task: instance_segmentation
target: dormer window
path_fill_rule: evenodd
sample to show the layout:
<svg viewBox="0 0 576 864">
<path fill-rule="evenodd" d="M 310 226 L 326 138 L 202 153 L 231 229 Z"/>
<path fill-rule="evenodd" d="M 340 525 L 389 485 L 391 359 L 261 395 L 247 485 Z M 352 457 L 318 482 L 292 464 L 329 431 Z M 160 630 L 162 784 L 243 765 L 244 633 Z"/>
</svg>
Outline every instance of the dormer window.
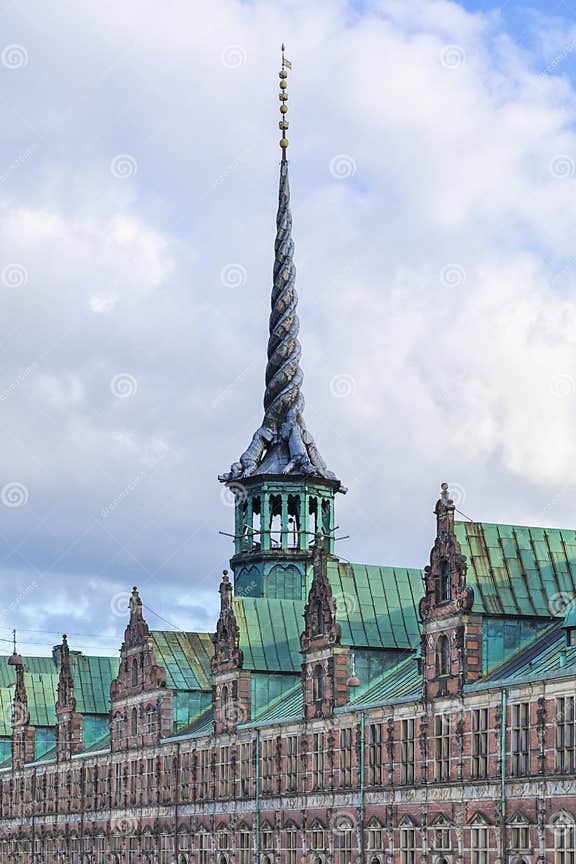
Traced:
<svg viewBox="0 0 576 864">
<path fill-rule="evenodd" d="M 322 702 L 324 697 L 324 684 L 322 666 L 318 664 L 314 667 L 313 674 L 313 701 L 316 703 Z"/>
<path fill-rule="evenodd" d="M 438 640 L 436 648 L 436 668 L 438 677 L 447 677 L 450 673 L 451 660 L 450 651 L 450 645 L 447 636 L 441 635 Z"/>
<path fill-rule="evenodd" d="M 440 562 L 440 569 L 438 579 L 438 602 L 440 603 L 449 601 L 451 597 L 451 574 L 450 563 L 448 559 L 442 558 Z"/>
</svg>

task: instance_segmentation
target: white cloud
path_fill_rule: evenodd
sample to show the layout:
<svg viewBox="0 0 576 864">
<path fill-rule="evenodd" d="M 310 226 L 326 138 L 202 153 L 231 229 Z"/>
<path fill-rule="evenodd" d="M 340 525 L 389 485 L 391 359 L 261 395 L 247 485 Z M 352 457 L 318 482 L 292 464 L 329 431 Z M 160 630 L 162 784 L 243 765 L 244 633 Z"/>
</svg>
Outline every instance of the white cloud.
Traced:
<svg viewBox="0 0 576 864">
<path fill-rule="evenodd" d="M 110 596 L 139 583 L 152 606 L 169 620 L 209 620 L 217 605 L 216 582 L 231 548 L 216 532 L 231 529 L 229 508 L 223 508 L 215 475 L 240 454 L 260 420 L 277 184 L 276 43 L 285 38 L 294 67 L 290 80 L 290 150 L 308 423 L 326 459 L 351 490 L 339 503 L 339 524 L 353 539 L 339 551 L 348 558 L 388 563 L 425 564 L 434 525 L 430 513 L 440 481 L 451 478 L 465 491 L 465 511 L 488 521 L 576 524 L 571 466 L 576 458 L 575 277 L 576 166 L 575 99 L 568 52 L 550 69 L 563 44 L 561 23 L 533 15 L 530 25 L 545 47 L 519 45 L 499 14 L 471 14 L 456 3 L 384 0 L 362 11 L 342 2 L 176 3 L 167 11 L 135 2 L 64 4 L 57 15 L 34 0 L 5 15 L 30 62 L 6 77 L 6 136 L 0 148 L 0 290 L 3 312 L 0 393 L 6 443 L 0 453 L 0 474 L 29 488 L 28 504 L 4 514 L 5 574 L 15 567 L 38 569 L 72 593 L 82 573 L 87 584 L 103 585 L 81 616 L 108 620 Z M 110 169 L 118 155 L 131 158 L 127 177 Z M 130 385 L 120 399 L 111 384 L 117 375 Z M 48 619 L 64 624 L 65 608 L 59 602 Z M 337 156 L 354 170 L 331 171 Z M 233 264 L 241 280 L 222 279 Z"/>
</svg>

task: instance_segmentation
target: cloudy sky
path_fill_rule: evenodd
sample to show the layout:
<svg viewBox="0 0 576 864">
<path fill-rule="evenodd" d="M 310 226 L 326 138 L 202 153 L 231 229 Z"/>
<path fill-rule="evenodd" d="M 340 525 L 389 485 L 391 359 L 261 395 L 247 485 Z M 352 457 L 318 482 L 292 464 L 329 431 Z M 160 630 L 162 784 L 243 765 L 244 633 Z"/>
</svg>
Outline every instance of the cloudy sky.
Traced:
<svg viewBox="0 0 576 864">
<path fill-rule="evenodd" d="M 352 561 L 418 566 L 426 563 L 434 529 L 432 512 L 441 481 L 451 481 L 458 507 L 473 520 L 576 527 L 576 12 L 565 2 L 442 2 L 438 0 L 256 0 L 84 1 L 4 0 L 0 10 L 0 294 L 2 305 L 0 332 L 0 639 L 18 627 L 22 652 L 41 653 L 66 629 L 73 646 L 92 652 L 117 650 L 124 625 L 127 591 L 138 584 L 153 627 L 213 629 L 219 576 L 231 552 L 232 510 L 216 478 L 242 451 L 260 422 L 277 191 L 279 42 L 286 41 L 290 60 L 290 161 L 307 421 L 327 462 L 350 489 L 338 502 L 338 523 L 350 539 L 339 544 L 339 554 Z"/>
</svg>

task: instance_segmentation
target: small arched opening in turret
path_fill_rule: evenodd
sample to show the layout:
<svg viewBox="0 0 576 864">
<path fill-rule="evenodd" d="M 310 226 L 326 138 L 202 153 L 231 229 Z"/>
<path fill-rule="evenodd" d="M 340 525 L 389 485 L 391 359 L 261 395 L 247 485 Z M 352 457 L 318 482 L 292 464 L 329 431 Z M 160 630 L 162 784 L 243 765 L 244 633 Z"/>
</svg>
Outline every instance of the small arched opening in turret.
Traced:
<svg viewBox="0 0 576 864">
<path fill-rule="evenodd" d="M 314 545 L 318 526 L 318 501 L 316 497 L 310 497 L 309 502 L 309 545 Z"/>
<path fill-rule="evenodd" d="M 326 536 L 330 535 L 332 529 L 331 520 L 331 510 L 330 501 L 327 499 L 322 499 L 322 531 Z"/>
<path fill-rule="evenodd" d="M 251 545 L 253 550 L 259 550 L 261 547 L 261 531 L 262 527 L 261 522 L 261 500 L 260 496 L 254 496 L 252 499 L 252 515 L 251 538 Z"/>
<path fill-rule="evenodd" d="M 270 495 L 270 538 L 272 547 L 280 547 L 282 544 L 282 499 L 281 495 Z"/>
<path fill-rule="evenodd" d="M 297 495 L 288 495 L 288 547 L 293 548 L 298 548 L 300 537 L 300 497 Z"/>
</svg>

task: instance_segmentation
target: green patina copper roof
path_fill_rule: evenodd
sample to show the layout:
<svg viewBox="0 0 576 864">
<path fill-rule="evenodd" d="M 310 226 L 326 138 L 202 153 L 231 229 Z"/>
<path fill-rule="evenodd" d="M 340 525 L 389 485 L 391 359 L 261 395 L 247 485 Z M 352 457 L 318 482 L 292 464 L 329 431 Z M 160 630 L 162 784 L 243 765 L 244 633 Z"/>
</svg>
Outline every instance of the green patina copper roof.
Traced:
<svg viewBox="0 0 576 864">
<path fill-rule="evenodd" d="M 422 574 L 420 570 L 338 562 L 329 562 L 328 573 L 337 609 L 337 619 L 342 628 L 342 644 L 356 647 L 410 649 L 418 643 L 420 636 L 417 608 L 423 593 Z"/>
<path fill-rule="evenodd" d="M 455 531 L 468 562 L 467 580 L 475 592 L 474 610 L 485 614 L 484 667 L 485 681 L 562 673 L 565 668 L 576 666 L 576 650 L 566 647 L 563 626 L 547 629 L 553 617 L 565 616 L 564 626 L 576 627 L 576 531 L 457 521 Z M 342 643 L 356 649 L 362 685 L 351 694 L 351 705 L 389 702 L 419 694 L 420 680 L 413 656 L 403 660 L 403 654 L 419 647 L 418 603 L 423 593 L 422 570 L 329 561 L 329 574 L 342 632 Z M 300 686 L 294 677 L 301 669 L 300 636 L 303 626 L 304 601 L 243 596 L 233 599 L 245 668 L 253 672 L 253 702 L 256 722 L 270 722 L 302 714 Z M 152 631 L 150 635 L 156 661 L 166 672 L 168 688 L 177 691 L 175 726 L 178 733 L 205 734 L 211 729 L 211 714 L 208 706 L 211 690 L 210 664 L 213 648 L 210 634 Z M 70 654 L 78 709 L 85 717 L 87 749 L 108 746 L 102 724 L 108 716 L 110 683 L 118 672 L 118 659 Z M 55 726 L 58 673 L 57 654 L 44 657 L 24 657 L 25 679 L 32 725 L 47 732 L 42 748 L 51 748 L 49 729 Z M 0 739 L 9 736 L 15 677 L 14 667 L 0 661 Z"/>
<path fill-rule="evenodd" d="M 108 714 L 110 706 L 110 686 L 112 681 L 117 675 L 119 664 L 119 659 L 115 658 L 100 657 L 71 654 L 70 658 L 74 685 L 74 693 L 78 711 L 84 714 Z"/>
<path fill-rule="evenodd" d="M 507 658 L 501 665 L 492 670 L 491 674 L 485 679 L 486 683 L 503 679 L 515 681 L 539 676 L 550 677 L 566 674 L 573 675 L 576 667 L 576 646 L 567 647 L 565 631 L 561 625 L 552 625 L 544 634 L 539 636 L 514 654 L 511 658 Z"/>
<path fill-rule="evenodd" d="M 175 731 L 172 737 L 180 737 L 186 735 L 202 736 L 210 734 L 213 730 L 213 716 L 212 707 L 203 709 L 193 721 L 187 725 L 180 728 Z"/>
<path fill-rule="evenodd" d="M 240 646 L 244 654 L 244 667 L 251 670 L 285 672 L 293 673 L 294 669 L 299 668 L 302 661 L 300 650 L 300 635 L 303 629 L 304 601 L 246 597 L 236 597 L 234 601 L 234 611 L 240 632 Z"/>
<path fill-rule="evenodd" d="M 189 633 L 174 631 L 152 631 L 150 635 L 156 661 L 166 672 L 168 688 L 179 690 L 211 690 L 210 663 L 213 652 L 213 646 L 210 633 Z"/>
<path fill-rule="evenodd" d="M 24 666 L 27 672 L 45 675 L 58 674 L 58 667 L 51 653 L 49 656 L 29 656 L 23 657 Z M 7 664 L 8 656 L 0 657 L 0 687 L 5 687 L 14 686 L 16 679 L 15 667 Z"/>
<path fill-rule="evenodd" d="M 303 713 L 303 700 L 302 685 L 300 680 L 278 698 L 272 700 L 257 713 L 253 718 L 253 722 L 259 723 L 263 722 L 268 723 L 278 722 L 290 718 L 301 718 Z"/>
<path fill-rule="evenodd" d="M 564 617 L 563 624 L 563 628 L 576 628 L 576 604 L 574 601 L 570 601 L 568 606 L 567 611 Z"/>
<path fill-rule="evenodd" d="M 25 673 L 24 677 L 31 723 L 35 726 L 54 726 L 56 722 L 55 707 L 57 696 L 57 690 L 58 676 L 54 673 L 41 675 L 37 673 Z M 11 729 L 12 706 L 14 697 L 14 685 L 6 687 L 0 687 L 0 736 L 11 736 Z"/>
<path fill-rule="evenodd" d="M 418 570 L 329 562 L 329 575 L 337 610 L 337 619 L 342 628 L 342 644 L 359 648 L 409 650 L 417 645 L 420 638 L 416 607 L 422 594 L 422 573 Z M 274 672 L 292 672 L 300 669 L 302 658 L 300 652 L 300 635 L 303 629 L 304 601 L 242 596 L 234 598 L 234 609 L 240 632 L 240 646 L 244 653 L 244 664 L 247 669 Z"/>
<path fill-rule="evenodd" d="M 475 610 L 494 615 L 549 617 L 564 614 L 566 603 L 576 595 L 576 530 L 539 528 L 484 523 L 456 522 L 456 534 L 469 564 L 467 580 L 475 589 Z"/>
<path fill-rule="evenodd" d="M 360 686 L 351 690 L 350 697 L 351 704 L 356 707 L 378 703 L 387 703 L 410 697 L 418 698 L 422 692 L 422 679 L 414 653 L 392 668 L 387 670 L 376 679 L 365 683 L 360 678 Z"/>
</svg>

